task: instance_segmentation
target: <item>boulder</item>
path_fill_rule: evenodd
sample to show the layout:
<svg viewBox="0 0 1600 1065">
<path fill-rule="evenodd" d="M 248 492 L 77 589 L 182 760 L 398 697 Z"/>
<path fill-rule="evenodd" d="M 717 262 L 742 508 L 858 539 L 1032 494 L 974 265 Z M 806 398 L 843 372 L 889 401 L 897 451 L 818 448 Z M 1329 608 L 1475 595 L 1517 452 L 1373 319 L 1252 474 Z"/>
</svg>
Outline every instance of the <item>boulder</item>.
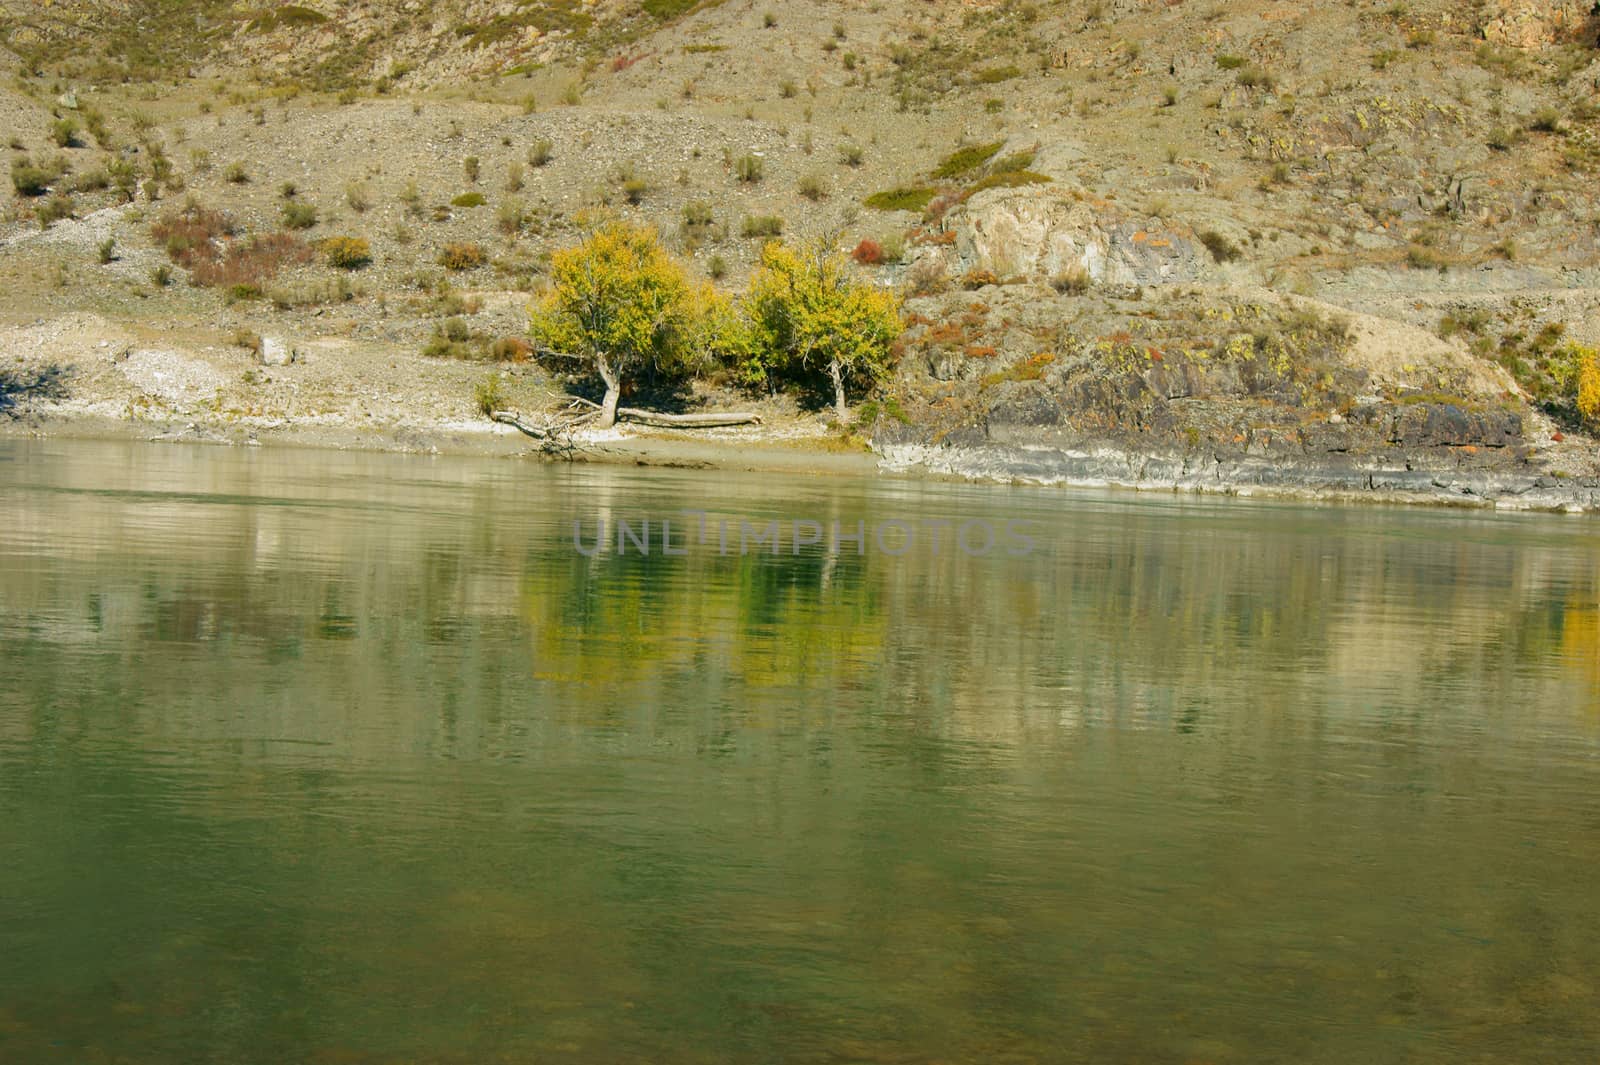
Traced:
<svg viewBox="0 0 1600 1065">
<path fill-rule="evenodd" d="M 260 364 L 268 366 L 286 366 L 299 359 L 298 353 L 285 338 L 277 336 L 264 336 L 261 341 L 259 356 Z"/>
</svg>

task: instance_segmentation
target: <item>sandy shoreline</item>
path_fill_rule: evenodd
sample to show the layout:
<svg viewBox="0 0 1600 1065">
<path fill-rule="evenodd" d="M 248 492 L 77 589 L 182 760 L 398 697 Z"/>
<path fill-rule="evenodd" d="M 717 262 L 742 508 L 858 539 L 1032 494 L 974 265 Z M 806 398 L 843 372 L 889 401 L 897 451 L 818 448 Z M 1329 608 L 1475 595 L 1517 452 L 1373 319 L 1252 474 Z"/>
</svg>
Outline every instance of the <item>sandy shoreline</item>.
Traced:
<svg viewBox="0 0 1600 1065">
<path fill-rule="evenodd" d="M 749 430 L 713 430 L 681 435 L 668 431 L 592 433 L 577 439 L 580 449 L 568 456 L 545 456 L 536 442 L 512 428 L 487 422 L 359 428 L 346 425 L 292 423 L 219 425 L 196 419 L 179 417 L 140 421 L 82 414 L 63 417 L 36 412 L 13 419 L 0 419 L 0 439 L 36 438 L 301 448 L 467 456 L 497 456 L 677 468 L 826 475 L 871 476 L 883 472 L 879 456 L 864 450 L 845 450 L 828 438 L 771 438 Z"/>
<path fill-rule="evenodd" d="M 669 430 L 590 432 L 569 455 L 548 455 L 532 440 L 506 425 L 458 423 L 364 429 L 338 424 L 217 425 L 185 417 L 138 421 L 77 413 L 53 416 L 37 410 L 20 418 L 0 419 L 0 440 L 34 438 L 338 450 L 583 462 L 646 467 L 819 476 L 876 477 L 1031 486 L 1043 491 L 1100 490 L 1191 494 L 1338 504 L 1403 505 L 1552 513 L 1600 513 L 1600 484 L 1588 478 L 1568 483 L 1534 475 L 1464 477 L 1418 471 L 1308 465 L 1238 468 L 1220 465 L 1203 473 L 1171 456 L 1113 452 L 1038 452 L 1010 455 L 984 449 L 907 454 L 905 449 L 847 450 L 835 437 L 774 437 L 768 430 L 744 428 L 678 434 Z"/>
</svg>

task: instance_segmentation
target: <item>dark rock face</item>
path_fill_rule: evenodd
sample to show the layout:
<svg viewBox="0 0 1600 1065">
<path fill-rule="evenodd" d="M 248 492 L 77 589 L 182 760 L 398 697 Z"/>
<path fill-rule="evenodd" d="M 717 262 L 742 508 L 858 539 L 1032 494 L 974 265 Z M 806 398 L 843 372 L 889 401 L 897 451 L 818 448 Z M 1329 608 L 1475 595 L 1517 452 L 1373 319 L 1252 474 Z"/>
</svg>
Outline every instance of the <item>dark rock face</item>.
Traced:
<svg viewBox="0 0 1600 1065">
<path fill-rule="evenodd" d="M 1526 510 L 1600 511 L 1600 478 L 1559 478 L 1544 476 L 1528 466 L 1500 469 L 1415 468 L 1403 454 L 1362 460 L 1339 455 L 1289 458 L 1229 457 L 1207 452 L 1147 452 L 1102 442 L 1085 447 L 1022 447 L 991 443 L 950 444 L 943 446 L 875 443 L 888 468 L 920 468 L 979 480 L 1247 494 L 1256 491 L 1285 496 L 1409 501 Z"/>
<path fill-rule="evenodd" d="M 1201 365 L 1174 359 L 1116 373 L 1081 367 L 1053 368 L 1038 380 L 1004 382 L 982 389 L 959 423 L 938 429 L 916 424 L 883 425 L 872 441 L 890 465 L 916 466 L 979 479 L 1117 485 L 1227 492 L 1257 490 L 1287 494 L 1378 496 L 1530 509 L 1600 509 L 1600 479 L 1554 478 L 1530 461 L 1522 414 L 1445 397 L 1345 402 L 1330 410 L 1329 396 L 1364 383 L 1360 373 L 1347 374 L 1318 394 L 1262 365 L 1217 363 Z"/>
<path fill-rule="evenodd" d="M 1481 413 L 1470 411 L 1451 403 L 1419 404 L 1403 408 L 1394 416 L 1389 436 L 1391 442 L 1407 448 L 1456 447 L 1472 446 L 1505 447 L 1521 442 L 1522 430 L 1520 415 L 1506 412 Z"/>
<path fill-rule="evenodd" d="M 1038 388 L 1014 392 L 991 407 L 986 420 L 992 426 L 999 425 L 1021 427 L 1052 427 L 1060 425 L 1063 420 L 1063 410 L 1054 398 Z"/>
</svg>

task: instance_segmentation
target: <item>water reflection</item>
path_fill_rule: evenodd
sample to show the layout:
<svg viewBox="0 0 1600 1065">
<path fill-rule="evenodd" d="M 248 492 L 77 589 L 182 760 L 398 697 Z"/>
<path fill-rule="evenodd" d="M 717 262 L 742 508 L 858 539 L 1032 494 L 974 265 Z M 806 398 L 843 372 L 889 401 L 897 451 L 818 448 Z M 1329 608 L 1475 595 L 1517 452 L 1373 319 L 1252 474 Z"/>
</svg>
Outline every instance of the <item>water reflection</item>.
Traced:
<svg viewBox="0 0 1600 1065">
<path fill-rule="evenodd" d="M 1600 538 L 1586 521 L 832 480 L 780 484 L 754 477 L 339 454 L 7 442 L 0 497 L 0 972 L 0 1060 L 23 1062 L 962 1061 L 1321 1062 L 1579 1061 L 1600 1036 L 1600 947 L 1589 912 L 1600 843 Z M 654 518 L 688 508 L 749 520 L 1032 519 L 1044 532 L 1028 558 L 832 553 L 586 557 L 572 548 L 571 520 Z"/>
</svg>

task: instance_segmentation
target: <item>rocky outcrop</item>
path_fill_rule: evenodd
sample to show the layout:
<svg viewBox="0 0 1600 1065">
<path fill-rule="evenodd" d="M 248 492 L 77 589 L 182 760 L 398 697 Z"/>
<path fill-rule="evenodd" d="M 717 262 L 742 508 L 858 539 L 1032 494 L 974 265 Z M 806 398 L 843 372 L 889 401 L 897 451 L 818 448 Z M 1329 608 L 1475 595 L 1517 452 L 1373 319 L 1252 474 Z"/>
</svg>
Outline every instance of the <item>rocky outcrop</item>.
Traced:
<svg viewBox="0 0 1600 1065">
<path fill-rule="evenodd" d="M 875 443 L 883 468 L 899 471 L 915 470 L 986 481 L 1307 498 L 1417 502 L 1502 509 L 1589 512 L 1600 510 L 1600 477 L 1557 477 L 1528 467 L 1512 468 L 1472 465 L 1422 466 L 1403 455 L 1376 458 L 1326 454 L 1300 456 L 1228 454 L 1201 449 L 1162 451 L 1104 443 L 1076 447 L 1022 446 L 961 440 L 937 445 L 913 443 Z"/>
<path fill-rule="evenodd" d="M 1484 25 L 1484 37 L 1491 42 L 1527 49 L 1562 43 L 1577 42 L 1600 45 L 1600 12 L 1592 0 L 1496 0 L 1497 13 Z"/>
<path fill-rule="evenodd" d="M 1110 203 L 1096 203 L 1077 191 L 1051 186 L 1035 186 L 1018 189 L 992 189 L 977 194 L 946 220 L 956 239 L 948 252 L 937 248 L 934 253 L 954 256 L 946 265 L 952 274 L 983 270 L 1001 277 L 1021 275 L 1058 279 L 1082 270 L 1093 283 L 1120 286 L 1147 286 L 1193 281 L 1201 275 L 1205 255 L 1188 233 L 1125 218 Z"/>
</svg>

